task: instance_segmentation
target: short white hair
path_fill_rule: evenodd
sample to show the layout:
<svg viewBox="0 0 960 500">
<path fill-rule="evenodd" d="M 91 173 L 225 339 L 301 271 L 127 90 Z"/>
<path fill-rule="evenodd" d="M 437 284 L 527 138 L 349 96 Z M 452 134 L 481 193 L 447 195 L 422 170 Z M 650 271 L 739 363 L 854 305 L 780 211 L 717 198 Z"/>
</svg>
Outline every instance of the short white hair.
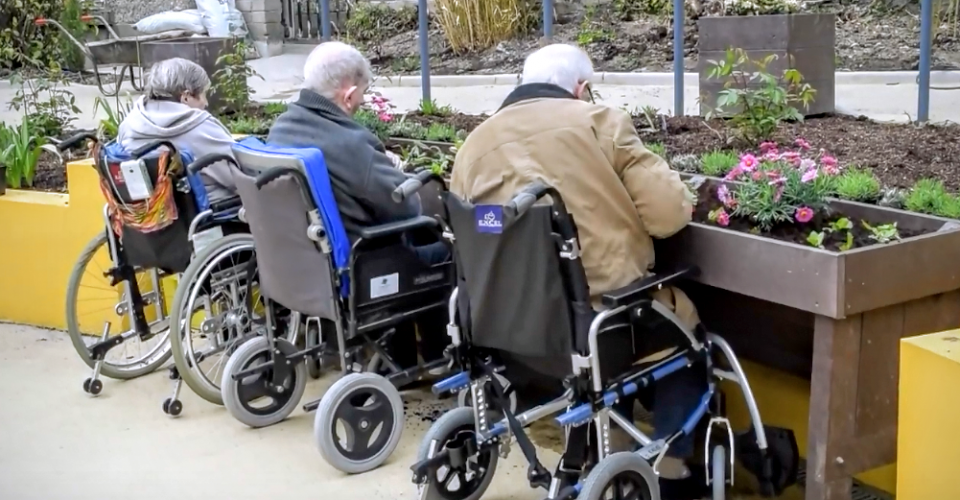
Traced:
<svg viewBox="0 0 960 500">
<path fill-rule="evenodd" d="M 551 44 L 540 49 L 529 55 L 525 60 L 521 80 L 521 84 L 540 83 L 546 83 L 553 84 L 573 93 L 579 83 L 592 80 L 594 74 L 592 63 L 588 55 L 578 47 L 566 44 Z"/>
<path fill-rule="evenodd" d="M 181 95 L 186 94 L 193 96 L 198 96 L 207 91 L 211 85 L 211 81 L 205 70 L 197 63 L 181 58 L 172 58 L 158 62 L 152 66 L 147 76 L 145 92 L 148 98 L 168 98 L 179 99 Z"/>
<path fill-rule="evenodd" d="M 370 83 L 372 79 L 372 74 L 369 62 L 356 48 L 341 42 L 332 41 L 319 44 L 309 55 L 304 66 L 304 88 L 311 90 L 324 97 L 332 99 L 338 91 L 348 86 L 362 87 Z"/>
</svg>

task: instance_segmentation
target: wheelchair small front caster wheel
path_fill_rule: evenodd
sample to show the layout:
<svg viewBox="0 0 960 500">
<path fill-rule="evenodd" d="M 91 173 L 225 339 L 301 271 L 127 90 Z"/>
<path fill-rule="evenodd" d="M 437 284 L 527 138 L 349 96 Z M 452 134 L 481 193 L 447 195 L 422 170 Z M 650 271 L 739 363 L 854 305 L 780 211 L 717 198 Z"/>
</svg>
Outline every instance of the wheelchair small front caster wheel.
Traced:
<svg viewBox="0 0 960 500">
<path fill-rule="evenodd" d="M 89 394 L 95 396 L 99 395 L 102 391 L 103 385 L 101 381 L 96 379 L 88 378 L 83 383 L 83 388 L 84 392 Z"/>
<path fill-rule="evenodd" d="M 616 496 L 615 498 L 630 498 L 640 500 L 652 500 L 660 498 L 659 480 L 656 473 L 647 461 L 636 453 L 621 452 L 610 455 L 599 462 L 589 474 L 579 495 L 577 500 L 601 500 L 622 492 L 631 495 L 627 497 Z"/>
<path fill-rule="evenodd" d="M 466 500 L 479 500 L 492 482 L 500 456 L 496 447 L 478 450 L 476 444 L 476 416 L 473 408 L 459 407 L 448 411 L 431 426 L 421 442 L 417 457 L 418 463 L 427 460 L 435 442 L 434 456 L 444 451 L 450 453 L 454 450 L 461 451 L 462 463 L 455 465 L 449 463 L 424 471 L 426 478 L 425 488 L 428 500 L 454 498 Z M 462 450 L 475 450 L 474 455 L 466 455 Z M 496 417 L 494 412 L 488 412 L 488 418 Z"/>
<path fill-rule="evenodd" d="M 182 412 L 183 406 L 181 401 L 174 399 L 167 398 L 162 405 L 162 409 L 165 414 L 175 417 L 180 415 Z"/>
</svg>

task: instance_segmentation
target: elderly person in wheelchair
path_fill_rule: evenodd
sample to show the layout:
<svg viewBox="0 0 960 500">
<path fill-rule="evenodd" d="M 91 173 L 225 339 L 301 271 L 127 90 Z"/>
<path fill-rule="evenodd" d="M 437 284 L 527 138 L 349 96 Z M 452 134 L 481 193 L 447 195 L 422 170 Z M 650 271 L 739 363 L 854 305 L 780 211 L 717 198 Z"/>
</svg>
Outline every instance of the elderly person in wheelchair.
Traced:
<svg viewBox="0 0 960 500">
<path fill-rule="evenodd" d="M 570 45 L 556 44 L 542 48 L 525 59 L 521 84 L 508 96 L 497 113 L 475 130 L 457 154 L 450 191 L 475 203 L 506 203 L 515 192 L 537 179 L 557 188 L 577 224 L 590 294 L 596 306 L 604 293 L 621 287 L 649 274 L 654 262 L 653 238 L 665 238 L 681 230 L 692 218 L 691 196 L 677 173 L 671 170 L 665 161 L 644 147 L 627 112 L 591 102 L 589 83 L 593 76 L 592 62 L 583 51 Z M 678 427 L 699 402 L 705 388 L 705 377 L 691 369 L 662 380 L 654 393 L 654 428 L 668 432 Z M 656 298 L 676 313 L 690 331 L 700 323 L 693 305 L 679 288 L 666 287 L 656 293 Z M 690 474 L 681 460 L 693 454 L 693 440 L 674 444 L 661 466 L 662 477 L 681 480 Z M 631 416 L 633 400 L 626 399 L 621 403 L 622 413 Z M 538 374 L 525 372 L 528 388 Z M 523 386 L 517 392 L 524 399 Z"/>
<path fill-rule="evenodd" d="M 119 126 L 117 141 L 126 151 L 133 151 L 145 145 L 164 140 L 169 141 L 180 150 L 191 152 L 194 158 L 216 154 L 233 158 L 232 148 L 234 141 L 229 131 L 212 115 L 207 111 L 207 93 L 211 85 L 210 78 L 200 65 L 182 58 L 172 58 L 157 63 L 150 69 L 143 96 L 136 101 L 133 108 Z M 215 202 L 231 197 L 236 191 L 229 162 L 222 161 L 203 169 L 200 173 L 210 201 Z"/>
</svg>

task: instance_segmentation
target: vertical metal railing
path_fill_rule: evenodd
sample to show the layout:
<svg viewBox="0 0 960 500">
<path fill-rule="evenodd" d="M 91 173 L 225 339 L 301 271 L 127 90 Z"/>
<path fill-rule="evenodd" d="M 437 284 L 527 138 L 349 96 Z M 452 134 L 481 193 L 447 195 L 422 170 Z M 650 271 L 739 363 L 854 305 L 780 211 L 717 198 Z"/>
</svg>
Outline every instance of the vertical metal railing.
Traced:
<svg viewBox="0 0 960 500">
<path fill-rule="evenodd" d="M 673 0 L 673 13 L 674 33 L 673 46 L 674 63 L 673 67 L 674 73 L 674 116 L 684 116 L 684 51 L 684 0 Z"/>
<path fill-rule="evenodd" d="M 922 123 L 929 119 L 929 108 L 930 74 L 932 44 L 933 4 L 932 0 L 921 0 L 920 52 L 918 83 L 918 100 L 917 121 Z"/>
<path fill-rule="evenodd" d="M 281 0 L 281 21 L 284 31 L 284 38 L 291 40 L 330 40 L 332 36 L 333 25 L 344 10 L 343 2 L 336 0 Z"/>
</svg>

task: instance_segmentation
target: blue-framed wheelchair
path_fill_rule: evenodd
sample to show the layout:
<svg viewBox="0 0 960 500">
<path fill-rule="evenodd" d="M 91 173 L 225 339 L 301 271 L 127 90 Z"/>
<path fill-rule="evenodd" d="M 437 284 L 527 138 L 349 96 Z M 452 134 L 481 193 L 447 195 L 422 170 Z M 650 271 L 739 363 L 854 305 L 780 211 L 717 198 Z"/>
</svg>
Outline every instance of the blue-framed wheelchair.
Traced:
<svg viewBox="0 0 960 500">
<path fill-rule="evenodd" d="M 687 436 L 697 438 L 703 451 L 703 465 L 687 498 L 725 498 L 736 459 L 759 480 L 761 494 L 774 496 L 796 481 L 798 454 L 793 432 L 764 426 L 743 370 L 728 343 L 700 327 L 691 332 L 668 307 L 652 298 L 651 293 L 697 273 L 694 268 L 662 272 L 603 295 L 599 311 L 591 305 L 576 227 L 557 190 L 537 181 L 517 194 L 507 205 L 474 205 L 448 193 L 444 194 L 448 230 L 454 243 L 458 285 L 450 301 L 453 358 L 464 370 L 434 385 L 435 393 L 467 390 L 473 395 L 473 408 L 455 408 L 438 419 L 425 436 L 412 469 L 422 500 L 479 500 L 491 483 L 500 457 L 506 456 L 515 438 L 529 465 L 527 479 L 532 487 L 545 489 L 545 498 L 591 500 L 610 499 L 659 500 L 662 493 L 658 467 L 673 443 Z M 621 401 L 648 392 L 666 378 L 699 365 L 703 369 L 706 391 L 678 429 L 655 440 L 636 427 L 633 416 L 615 409 Z M 519 366 L 562 382 L 554 399 L 517 414 L 509 410 L 498 374 L 510 379 Z M 541 464 L 524 428 L 533 422 L 552 416 L 565 431 L 565 448 L 559 464 L 552 474 Z M 717 383 L 726 379 L 741 388 L 753 424 L 748 431 L 736 434 L 723 414 L 725 401 Z M 610 437 L 615 425 L 633 441 L 625 450 L 614 449 Z M 413 179 L 407 193 L 415 190 L 420 179 Z"/>
<path fill-rule="evenodd" d="M 438 238 L 437 221 L 425 216 L 362 229 L 352 243 L 344 228 L 321 150 L 272 147 L 248 138 L 233 149 L 241 169 L 234 176 L 255 245 L 261 292 L 276 313 L 267 315 L 267 335 L 242 344 L 228 362 L 221 384 L 225 406 L 236 419 L 251 427 L 263 427 L 285 420 L 301 402 L 309 365 L 339 365 L 342 375 L 319 400 L 304 405 L 305 412 L 315 410 L 314 437 L 322 456 L 336 469 L 349 473 L 360 473 L 376 468 L 389 457 L 398 444 L 404 423 L 404 409 L 398 388 L 415 381 L 429 373 L 445 373 L 449 365 L 444 327 L 453 274 L 450 264 L 425 265 L 403 241 L 419 231 Z M 397 361 L 397 347 L 418 345 L 424 360 Z M 428 341 L 420 323 L 439 318 L 440 343 Z M 292 339 L 281 339 L 275 332 L 282 323 L 295 332 Z M 412 321 L 418 325 L 416 334 L 396 341 Z M 297 347 L 298 339 L 305 338 L 305 346 Z"/>
<path fill-rule="evenodd" d="M 195 160 L 188 151 L 180 151 L 169 141 L 157 141 L 129 153 L 115 143 L 101 144 L 93 133 L 81 133 L 57 145 L 61 151 L 86 141 L 92 142 L 94 164 L 106 202 L 103 211 L 105 230 L 93 238 L 82 252 L 72 271 L 67 288 L 66 314 L 69 336 L 80 357 L 94 372 L 83 384 L 84 391 L 92 395 L 99 395 L 103 388 L 100 375 L 116 379 L 132 379 L 154 371 L 171 357 L 170 331 L 178 322 L 172 321 L 169 301 L 178 285 L 178 276 L 188 269 L 195 255 L 204 245 L 216 247 L 218 237 L 246 232 L 245 225 L 238 220 L 239 196 L 210 203 L 200 176 L 201 170 L 225 158 L 214 156 Z M 170 371 L 176 385 L 174 396 L 164 401 L 162 407 L 165 413 L 176 417 L 182 410 L 182 404 L 177 398 L 182 371 L 188 375 L 196 368 L 178 370 L 175 365 Z"/>
</svg>

